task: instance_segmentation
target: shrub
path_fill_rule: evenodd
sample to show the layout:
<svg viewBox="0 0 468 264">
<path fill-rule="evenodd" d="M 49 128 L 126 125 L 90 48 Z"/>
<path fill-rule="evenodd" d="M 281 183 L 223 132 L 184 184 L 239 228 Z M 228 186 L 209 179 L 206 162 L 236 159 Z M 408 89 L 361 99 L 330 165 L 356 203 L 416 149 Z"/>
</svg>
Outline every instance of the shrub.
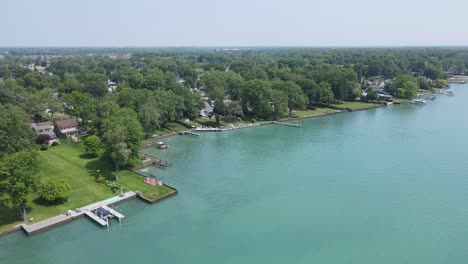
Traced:
<svg viewBox="0 0 468 264">
<path fill-rule="evenodd" d="M 50 138 L 51 139 L 50 135 L 46 134 L 39 134 L 36 139 L 36 143 L 41 145 L 49 142 Z"/>
<path fill-rule="evenodd" d="M 100 183 L 104 183 L 106 180 L 107 179 L 103 176 L 97 176 L 95 179 L 96 182 Z"/>
<path fill-rule="evenodd" d="M 44 151 L 48 149 L 48 145 L 47 144 L 43 144 L 40 146 L 40 150 Z"/>
<path fill-rule="evenodd" d="M 56 146 L 59 145 L 58 141 L 54 141 L 52 144 L 52 146 Z"/>
<path fill-rule="evenodd" d="M 97 156 L 97 154 L 101 148 L 101 140 L 95 135 L 91 135 L 84 140 L 85 149 L 87 153 L 90 153 L 96 156 Z"/>
<path fill-rule="evenodd" d="M 38 189 L 38 193 L 41 199 L 49 203 L 62 203 L 67 200 L 71 193 L 71 188 L 69 184 L 62 178 L 54 177 L 55 178 L 50 178 L 40 184 Z"/>
</svg>

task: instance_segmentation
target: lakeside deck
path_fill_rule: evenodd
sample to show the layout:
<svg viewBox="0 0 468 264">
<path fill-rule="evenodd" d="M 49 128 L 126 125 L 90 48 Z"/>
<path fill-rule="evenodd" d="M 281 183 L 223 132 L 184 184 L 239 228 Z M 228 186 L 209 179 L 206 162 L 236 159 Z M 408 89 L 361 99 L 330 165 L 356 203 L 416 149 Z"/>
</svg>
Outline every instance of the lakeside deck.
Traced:
<svg viewBox="0 0 468 264">
<path fill-rule="evenodd" d="M 92 211 L 96 210 L 101 207 L 103 207 L 110 212 L 121 219 L 125 216 L 112 209 L 108 206 L 119 203 L 126 200 L 136 198 L 138 193 L 132 192 L 127 192 L 121 195 L 110 198 L 103 201 L 97 202 L 77 209 L 73 211 L 71 210 L 64 214 L 59 215 L 33 224 L 22 224 L 21 228 L 27 235 L 31 235 L 48 229 L 71 221 L 86 215 L 98 223 L 103 226 L 107 226 L 107 222 L 96 216 Z"/>
</svg>

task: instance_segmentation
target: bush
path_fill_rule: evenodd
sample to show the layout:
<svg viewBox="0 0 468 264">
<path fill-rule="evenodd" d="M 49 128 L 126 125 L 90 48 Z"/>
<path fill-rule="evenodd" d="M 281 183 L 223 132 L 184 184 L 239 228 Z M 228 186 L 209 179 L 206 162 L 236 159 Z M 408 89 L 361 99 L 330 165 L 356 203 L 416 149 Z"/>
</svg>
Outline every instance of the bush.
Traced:
<svg viewBox="0 0 468 264">
<path fill-rule="evenodd" d="M 96 178 L 95 176 L 95 181 L 99 183 L 104 183 L 106 180 L 107 179 L 103 176 L 97 176 Z"/>
<path fill-rule="evenodd" d="M 36 143 L 41 145 L 49 142 L 50 139 L 51 141 L 51 139 L 50 135 L 46 134 L 41 134 L 39 135 L 38 135 L 36 139 Z"/>
<path fill-rule="evenodd" d="M 52 146 L 56 146 L 59 145 L 58 141 L 54 141 L 52 144 Z"/>
<path fill-rule="evenodd" d="M 43 144 L 40 146 L 40 150 L 44 151 L 48 149 L 48 145 L 47 144 Z"/>
<path fill-rule="evenodd" d="M 60 203 L 66 202 L 71 193 L 71 188 L 69 184 L 62 178 L 54 177 L 55 178 L 50 178 L 40 184 L 38 189 L 38 193 L 41 199 L 49 203 L 55 204 Z"/>
</svg>

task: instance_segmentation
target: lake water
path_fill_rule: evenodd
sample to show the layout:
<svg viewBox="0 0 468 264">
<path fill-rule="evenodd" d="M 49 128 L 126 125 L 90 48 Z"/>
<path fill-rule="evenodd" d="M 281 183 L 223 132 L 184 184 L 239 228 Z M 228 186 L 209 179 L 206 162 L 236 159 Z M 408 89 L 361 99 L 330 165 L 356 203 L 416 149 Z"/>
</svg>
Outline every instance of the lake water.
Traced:
<svg viewBox="0 0 468 264">
<path fill-rule="evenodd" d="M 168 139 L 171 148 L 167 150 L 146 150 L 172 162 L 174 166 L 167 169 L 150 168 L 146 173 L 155 175 L 179 189 L 178 195 L 155 205 L 148 205 L 136 199 L 116 206 L 127 216 L 121 224 L 113 220 L 109 229 L 102 229 L 86 218 L 27 238 L 21 231 L 0 238 L 0 263 L 70 264 L 77 263 L 341 263 L 373 264 L 398 263 L 468 263 L 468 85 L 454 85 L 457 96 L 440 95 L 426 105 L 409 104 L 323 117 L 305 120 L 303 129 L 271 125 L 222 133 L 206 133 L 200 137 L 178 136 Z"/>
</svg>

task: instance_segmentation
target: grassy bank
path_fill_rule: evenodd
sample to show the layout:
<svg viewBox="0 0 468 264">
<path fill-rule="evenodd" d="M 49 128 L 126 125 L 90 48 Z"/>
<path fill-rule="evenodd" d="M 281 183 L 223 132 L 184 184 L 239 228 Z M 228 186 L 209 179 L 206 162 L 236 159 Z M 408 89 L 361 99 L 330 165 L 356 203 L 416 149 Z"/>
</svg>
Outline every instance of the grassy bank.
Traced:
<svg viewBox="0 0 468 264">
<path fill-rule="evenodd" d="M 338 109 L 347 110 L 345 109 L 358 110 L 369 109 L 371 108 L 380 107 L 384 104 L 369 103 L 359 102 L 349 102 L 345 101 L 340 104 L 332 104 L 332 106 Z"/>
<path fill-rule="evenodd" d="M 74 209 L 118 195 L 118 193 L 114 193 L 104 184 L 95 182 L 95 175 L 102 176 L 109 180 L 113 180 L 115 176 L 114 166 L 112 162 L 105 157 L 96 158 L 82 152 L 83 147 L 81 143 L 77 143 L 65 140 L 62 140 L 60 145 L 50 148 L 46 151 L 40 151 L 40 157 L 41 161 L 39 175 L 42 180 L 52 177 L 60 177 L 65 179 L 70 185 L 72 189 L 72 193 L 67 202 L 59 205 L 49 205 L 42 203 L 36 194 L 31 195 L 28 204 L 28 211 L 27 218 L 33 217 L 35 222 L 43 220 L 64 213 L 69 209 Z M 171 193 L 172 190 L 163 186 L 151 186 L 144 183 L 142 177 L 127 170 L 120 171 L 120 178 L 119 182 L 125 191 L 141 191 L 145 197 L 152 200 L 159 199 Z M 20 218 L 19 210 L 7 210 L 0 208 L 2 212 L 0 215 L 0 232 L 5 231 L 20 223 Z"/>
</svg>

